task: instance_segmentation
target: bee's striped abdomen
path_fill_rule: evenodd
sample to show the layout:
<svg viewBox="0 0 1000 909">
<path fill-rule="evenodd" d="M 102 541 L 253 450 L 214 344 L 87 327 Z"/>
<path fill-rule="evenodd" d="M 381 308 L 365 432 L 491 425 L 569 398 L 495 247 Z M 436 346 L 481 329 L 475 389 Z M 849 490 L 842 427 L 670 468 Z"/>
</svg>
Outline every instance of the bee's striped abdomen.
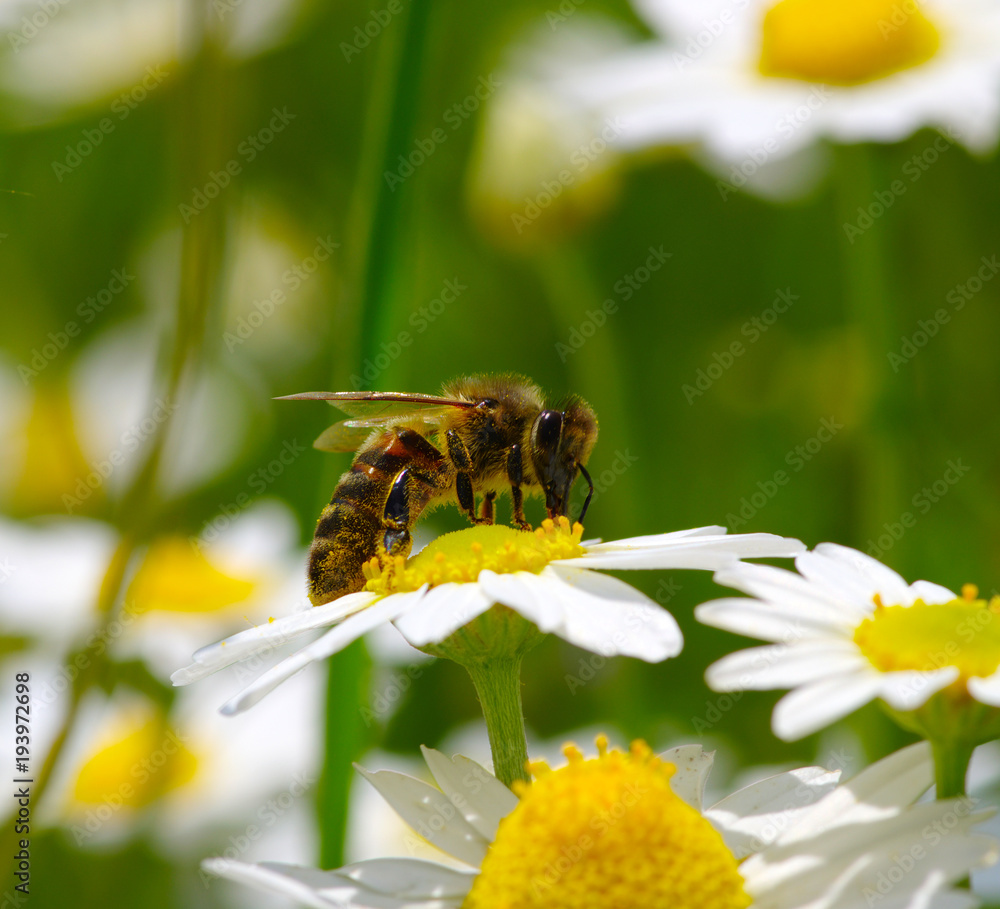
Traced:
<svg viewBox="0 0 1000 909">
<path fill-rule="evenodd" d="M 316 606 L 364 588 L 363 565 L 379 552 L 386 529 L 384 514 L 386 500 L 395 478 L 407 467 L 414 467 L 428 480 L 441 470 L 441 454 L 428 442 L 411 431 L 393 429 L 381 434 L 359 451 L 349 471 L 342 475 L 330 502 L 321 513 L 309 555 L 308 581 L 309 597 Z M 419 485 L 426 487 L 414 502 L 414 519 L 432 495 L 434 488 L 425 481 Z"/>
</svg>

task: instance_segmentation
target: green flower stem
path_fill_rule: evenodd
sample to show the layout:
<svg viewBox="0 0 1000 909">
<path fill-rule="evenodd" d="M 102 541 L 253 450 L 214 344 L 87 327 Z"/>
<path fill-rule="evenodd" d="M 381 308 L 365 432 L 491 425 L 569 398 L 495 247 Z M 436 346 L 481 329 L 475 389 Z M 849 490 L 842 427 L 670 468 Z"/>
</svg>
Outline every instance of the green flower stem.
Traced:
<svg viewBox="0 0 1000 909">
<path fill-rule="evenodd" d="M 520 654 L 507 658 L 496 658 L 480 663 L 467 664 L 466 667 L 471 677 L 481 704 L 487 728 L 496 777 L 509 788 L 515 780 L 527 780 L 527 749 L 521 695 L 520 669 L 522 660 Z"/>
<path fill-rule="evenodd" d="M 843 251 L 843 295 L 848 316 L 860 332 L 864 359 L 860 380 L 869 382 L 869 398 L 866 424 L 857 441 L 859 488 L 856 496 L 858 520 L 857 534 L 860 539 L 876 539 L 886 518 L 900 513 L 900 481 L 904 476 L 898 440 L 906 438 L 909 428 L 899 382 L 889 372 L 887 356 L 898 340 L 896 303 L 888 261 L 892 222 L 896 212 L 883 213 L 862 233 L 848 235 L 847 227 L 859 223 L 859 209 L 868 212 L 878 192 L 885 190 L 893 176 L 885 166 L 885 150 L 882 146 L 858 145 L 838 147 L 838 231 Z"/>
<path fill-rule="evenodd" d="M 931 741 L 935 767 L 935 780 L 938 800 L 966 796 L 966 778 L 974 747 L 971 743 L 959 741 L 939 741 Z"/>
</svg>

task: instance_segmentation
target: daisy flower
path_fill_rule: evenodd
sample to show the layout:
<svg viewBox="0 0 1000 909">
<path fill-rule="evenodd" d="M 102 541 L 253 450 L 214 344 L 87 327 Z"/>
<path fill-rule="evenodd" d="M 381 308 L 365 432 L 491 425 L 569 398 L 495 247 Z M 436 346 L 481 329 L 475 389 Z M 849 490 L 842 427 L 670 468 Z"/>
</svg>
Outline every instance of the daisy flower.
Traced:
<svg viewBox="0 0 1000 909">
<path fill-rule="evenodd" d="M 967 584 L 960 595 L 927 580 L 910 583 L 874 558 L 847 547 L 826 543 L 795 557 L 798 573 L 764 565 L 734 564 L 715 574 L 716 582 L 748 593 L 752 598 L 727 598 L 699 605 L 694 614 L 703 623 L 774 643 L 730 654 L 707 669 L 706 680 L 716 690 L 792 688 L 776 705 L 772 723 L 776 735 L 790 741 L 818 730 L 878 697 L 898 719 L 934 742 L 961 742 L 971 748 L 1000 734 L 1000 621 L 1000 597 L 989 602 L 977 598 L 977 588 Z"/>
<path fill-rule="evenodd" d="M 838 0 L 636 0 L 635 5 L 657 37 L 589 65 L 581 61 L 565 69 L 557 81 L 570 106 L 584 102 L 600 115 L 614 117 L 622 126 L 619 149 L 694 143 L 711 168 L 729 177 L 735 188 L 756 180 L 758 190 L 785 195 L 818 171 L 807 153 L 819 138 L 844 143 L 901 141 L 922 127 L 936 127 L 974 151 L 985 152 L 995 146 L 1000 128 L 1000 8 L 987 0 Z"/>
<path fill-rule="evenodd" d="M 837 786 L 837 775 L 812 766 L 775 776 L 738 791 L 706 809 L 702 793 L 713 758 L 696 745 L 676 748 L 657 758 L 643 742 L 635 742 L 628 754 L 608 749 L 606 739 L 598 737 L 598 757 L 587 759 L 572 745 L 565 747 L 568 764 L 553 770 L 543 763 L 532 764 L 533 782 L 517 784 L 514 794 L 473 761 L 423 750 L 439 788 L 390 771 L 363 774 L 415 831 L 468 866 L 469 870 L 408 858 L 372 859 L 329 872 L 278 863 L 250 864 L 214 858 L 203 863 L 207 872 L 293 897 L 308 906 L 395 909 L 475 909 L 505 906 L 579 909 L 590 906 L 743 909 L 747 907 L 850 909 L 887 899 L 892 907 L 975 907 L 976 899 L 951 887 L 974 867 L 997 860 L 996 842 L 971 831 L 984 815 L 972 813 L 968 800 L 913 804 L 932 782 L 929 748 L 921 742 L 872 765 L 847 784 Z"/>
<path fill-rule="evenodd" d="M 682 635 L 673 617 L 644 594 L 620 580 L 598 572 L 604 569 L 718 569 L 744 557 L 788 557 L 805 548 L 799 541 L 761 533 L 728 536 L 724 527 L 713 526 L 608 542 L 581 542 L 583 527 L 561 519 L 527 533 L 499 525 L 478 526 L 439 537 L 408 561 L 381 566 L 375 558 L 368 566 L 367 589 L 236 634 L 196 652 L 193 664 L 172 674 L 174 685 L 190 684 L 236 662 L 266 658 L 287 642 L 318 629 L 327 629 L 325 634 L 269 669 L 223 707 L 223 713 L 235 714 L 247 709 L 288 678 L 314 662 L 329 657 L 368 632 L 391 621 L 413 647 L 426 649 L 454 642 L 454 635 L 498 605 L 506 623 L 504 631 L 521 648 L 538 632 L 555 634 L 577 646 L 606 656 L 627 654 L 653 663 L 676 655 L 682 649 Z M 454 649 L 441 655 L 457 658 Z"/>
</svg>

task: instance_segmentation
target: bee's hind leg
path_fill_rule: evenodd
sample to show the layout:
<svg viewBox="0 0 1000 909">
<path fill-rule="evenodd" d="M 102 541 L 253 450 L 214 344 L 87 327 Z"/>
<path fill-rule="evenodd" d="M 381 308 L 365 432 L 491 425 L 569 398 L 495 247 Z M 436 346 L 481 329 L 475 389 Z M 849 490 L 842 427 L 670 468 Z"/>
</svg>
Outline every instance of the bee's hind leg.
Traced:
<svg viewBox="0 0 1000 909">
<path fill-rule="evenodd" d="M 409 500 L 411 477 L 411 471 L 407 468 L 399 472 L 393 483 L 385 503 L 383 514 L 383 524 L 385 528 L 383 543 L 386 552 L 390 557 L 401 556 L 406 559 L 412 547 L 412 540 L 409 532 L 410 520 L 410 505 Z"/>
</svg>

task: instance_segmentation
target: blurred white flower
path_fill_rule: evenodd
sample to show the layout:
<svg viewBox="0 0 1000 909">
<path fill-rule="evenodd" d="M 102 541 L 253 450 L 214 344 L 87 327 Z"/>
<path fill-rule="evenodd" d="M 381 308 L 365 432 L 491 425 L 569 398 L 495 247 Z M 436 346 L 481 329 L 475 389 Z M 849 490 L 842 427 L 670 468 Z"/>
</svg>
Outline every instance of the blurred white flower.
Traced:
<svg viewBox="0 0 1000 909">
<path fill-rule="evenodd" d="M 994 148 L 1000 131 L 1000 8 L 990 0 L 926 0 L 903 3 L 887 0 L 636 0 L 637 10 L 655 32 L 655 38 L 596 60 L 565 61 L 561 71 L 550 78 L 549 91 L 563 97 L 566 109 L 588 109 L 596 119 L 611 118 L 621 125 L 620 150 L 693 145 L 693 154 L 736 189 L 745 184 L 766 194 L 786 195 L 803 190 L 822 169 L 816 142 L 821 138 L 843 143 L 900 141 L 925 126 L 943 130 L 947 138 L 980 153 Z"/>
<path fill-rule="evenodd" d="M 176 0 L 56 0 L 43 2 L 8 2 L 4 11 L 5 52 L 0 58 L 0 91 L 17 102 L 8 111 L 27 126 L 62 118 L 77 108 L 105 103 L 113 123 L 122 119 L 175 75 L 199 29 L 193 17 L 200 9 L 209 29 L 220 35 L 222 48 L 235 58 L 250 57 L 285 42 L 298 16 L 298 0 L 212 0 L 198 7 Z"/>
</svg>

